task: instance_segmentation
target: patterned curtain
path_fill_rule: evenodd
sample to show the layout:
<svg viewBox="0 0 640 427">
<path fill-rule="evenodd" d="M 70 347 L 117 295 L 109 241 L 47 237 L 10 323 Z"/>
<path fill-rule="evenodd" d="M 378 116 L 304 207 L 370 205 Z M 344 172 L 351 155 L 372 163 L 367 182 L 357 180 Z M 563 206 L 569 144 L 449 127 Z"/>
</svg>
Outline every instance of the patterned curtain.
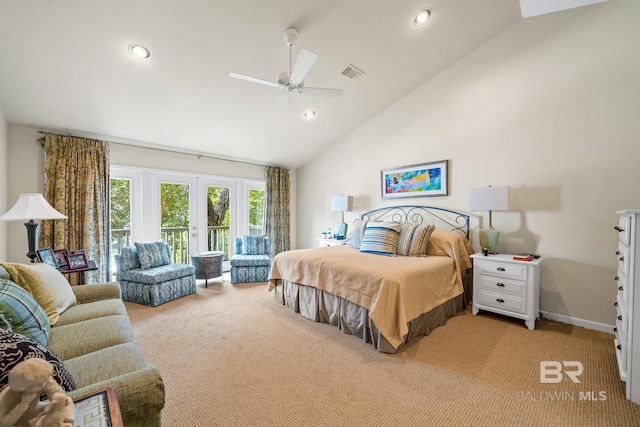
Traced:
<svg viewBox="0 0 640 427">
<path fill-rule="evenodd" d="M 56 210 L 68 216 L 68 220 L 42 221 L 40 230 L 39 247 L 50 247 L 54 249 L 84 250 L 87 260 L 95 260 L 98 264 L 99 270 L 84 273 L 86 284 L 111 281 L 110 246 L 109 190 L 110 182 L 109 172 L 110 152 L 109 143 L 84 138 L 51 134 L 46 134 L 41 140 L 44 146 L 44 197 Z M 71 274 L 67 276 L 72 285 L 80 283 L 80 274 Z"/>
<path fill-rule="evenodd" d="M 275 256 L 276 254 L 290 249 L 290 187 L 289 170 L 276 167 L 267 167 L 266 174 L 266 210 L 265 231 L 271 242 L 271 256 Z"/>
</svg>

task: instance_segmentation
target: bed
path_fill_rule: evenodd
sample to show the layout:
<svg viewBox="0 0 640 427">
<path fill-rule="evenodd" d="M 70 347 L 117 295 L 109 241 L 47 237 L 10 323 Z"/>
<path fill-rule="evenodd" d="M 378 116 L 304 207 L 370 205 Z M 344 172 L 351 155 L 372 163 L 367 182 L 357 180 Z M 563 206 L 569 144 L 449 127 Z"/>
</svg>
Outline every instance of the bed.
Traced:
<svg viewBox="0 0 640 427">
<path fill-rule="evenodd" d="M 465 308 L 471 298 L 470 257 L 474 250 L 469 242 L 469 215 L 436 207 L 410 205 L 386 207 L 367 212 L 354 222 L 353 233 L 344 245 L 287 251 L 278 254 L 274 257 L 268 281 L 268 290 L 274 292 L 275 300 L 310 320 L 331 324 L 370 343 L 380 352 L 395 353 L 405 344 L 416 337 L 426 335 Z"/>
</svg>

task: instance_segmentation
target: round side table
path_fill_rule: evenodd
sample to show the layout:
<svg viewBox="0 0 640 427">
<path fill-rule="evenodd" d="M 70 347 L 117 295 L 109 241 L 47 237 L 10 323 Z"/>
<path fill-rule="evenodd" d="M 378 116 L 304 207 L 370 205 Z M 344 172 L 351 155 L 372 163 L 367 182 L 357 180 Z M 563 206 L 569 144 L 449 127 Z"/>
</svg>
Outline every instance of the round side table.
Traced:
<svg viewBox="0 0 640 427">
<path fill-rule="evenodd" d="M 205 287 L 208 287 L 208 279 L 223 276 L 223 269 L 222 269 L 224 257 L 224 253 L 220 251 L 209 251 L 193 254 L 190 256 L 192 264 L 195 268 L 196 279 L 205 279 Z"/>
</svg>

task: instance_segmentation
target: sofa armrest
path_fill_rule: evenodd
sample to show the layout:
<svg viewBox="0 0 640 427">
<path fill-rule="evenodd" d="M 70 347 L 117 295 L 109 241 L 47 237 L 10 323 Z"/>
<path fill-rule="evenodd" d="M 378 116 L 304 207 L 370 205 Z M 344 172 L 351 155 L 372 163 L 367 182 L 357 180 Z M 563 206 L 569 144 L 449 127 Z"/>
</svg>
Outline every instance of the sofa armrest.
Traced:
<svg viewBox="0 0 640 427">
<path fill-rule="evenodd" d="M 152 421 L 157 420 L 159 425 L 160 414 L 165 404 L 165 390 L 162 378 L 158 369 L 155 366 L 129 373 L 74 390 L 66 394 L 73 399 L 77 399 L 104 389 L 108 387 L 115 387 L 121 413 L 126 426 L 128 420 L 141 420 L 147 423 L 139 425 L 157 425 Z"/>
<path fill-rule="evenodd" d="M 121 299 L 121 290 L 119 282 L 107 282 L 109 283 L 82 285 L 72 286 L 72 290 L 76 296 L 78 303 L 88 303 L 108 299 Z"/>
</svg>

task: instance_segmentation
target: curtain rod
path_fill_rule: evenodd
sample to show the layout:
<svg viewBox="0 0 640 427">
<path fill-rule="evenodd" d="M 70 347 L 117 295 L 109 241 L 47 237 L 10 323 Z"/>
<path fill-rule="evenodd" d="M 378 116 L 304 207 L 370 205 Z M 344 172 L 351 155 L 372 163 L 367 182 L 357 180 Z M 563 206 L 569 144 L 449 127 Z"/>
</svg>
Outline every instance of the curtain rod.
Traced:
<svg viewBox="0 0 640 427">
<path fill-rule="evenodd" d="M 139 145 L 123 143 L 124 142 L 109 141 L 110 144 L 116 144 L 133 147 L 142 148 L 172 153 L 196 156 L 198 159 L 203 157 L 217 160 L 256 166 L 260 166 L 267 167 L 265 166 L 280 167 L 269 164 L 246 161 L 247 160 L 240 160 L 227 158 L 206 154 L 168 148 L 163 148 L 156 146 L 151 146 Z M 70 133 L 66 134 L 61 134 L 53 132 L 38 130 L 39 133 L 44 134 L 50 134 L 60 136 L 75 136 Z M 85 138 L 100 142 L 106 142 L 90 138 Z M 290 168 L 282 168 L 286 170 Z"/>
</svg>

